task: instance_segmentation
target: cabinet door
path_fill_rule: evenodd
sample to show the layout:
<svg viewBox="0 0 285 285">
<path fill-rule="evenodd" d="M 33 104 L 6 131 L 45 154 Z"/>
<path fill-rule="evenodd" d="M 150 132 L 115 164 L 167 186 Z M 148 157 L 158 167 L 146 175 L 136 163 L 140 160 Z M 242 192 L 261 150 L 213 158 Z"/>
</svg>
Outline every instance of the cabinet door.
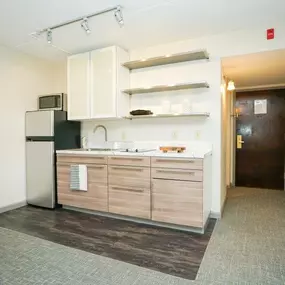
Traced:
<svg viewBox="0 0 285 285">
<path fill-rule="evenodd" d="M 117 75 L 116 68 L 116 47 L 109 47 L 104 49 L 96 50 L 91 52 L 91 118 L 97 118 L 116 117 L 117 113 L 116 90 Z"/>
<path fill-rule="evenodd" d="M 86 53 L 75 55 L 68 58 L 68 94 L 68 119 L 73 120 L 87 119 L 90 118 L 90 65 L 90 52 Z"/>
<path fill-rule="evenodd" d="M 57 163 L 57 181 L 58 199 L 58 203 L 63 205 L 76 207 L 86 209 L 100 211 L 108 211 L 108 197 L 107 174 L 107 165 L 88 165 L 88 191 L 76 191 L 70 189 L 70 168 L 71 164 L 67 163 Z"/>
<path fill-rule="evenodd" d="M 188 226 L 199 227 L 203 227 L 203 184 L 200 182 L 180 181 L 157 179 L 152 179 L 152 220 L 156 221 Z"/>
</svg>

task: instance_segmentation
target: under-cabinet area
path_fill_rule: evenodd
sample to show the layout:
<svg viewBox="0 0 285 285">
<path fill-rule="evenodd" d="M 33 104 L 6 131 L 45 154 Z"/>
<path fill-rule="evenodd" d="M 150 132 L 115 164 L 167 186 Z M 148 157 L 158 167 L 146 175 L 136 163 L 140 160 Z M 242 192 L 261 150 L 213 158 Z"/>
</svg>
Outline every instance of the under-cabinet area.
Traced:
<svg viewBox="0 0 285 285">
<path fill-rule="evenodd" d="M 57 169 L 58 203 L 67 206 L 103 213 L 113 214 L 120 218 L 132 218 L 165 226 L 178 226 L 199 228 L 203 230 L 209 217 L 211 205 L 211 155 L 206 155 L 202 158 L 187 158 L 128 155 L 82 155 L 78 150 L 77 154 L 57 153 Z M 75 189 L 71 187 L 72 179 L 72 170 L 73 165 L 86 165 L 87 190 Z"/>
</svg>

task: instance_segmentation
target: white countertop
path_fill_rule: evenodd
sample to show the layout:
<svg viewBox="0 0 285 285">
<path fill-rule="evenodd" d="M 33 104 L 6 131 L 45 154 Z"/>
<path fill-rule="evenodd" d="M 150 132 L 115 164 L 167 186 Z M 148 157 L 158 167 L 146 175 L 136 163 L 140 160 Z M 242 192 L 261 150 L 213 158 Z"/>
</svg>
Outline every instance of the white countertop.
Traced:
<svg viewBox="0 0 285 285">
<path fill-rule="evenodd" d="M 182 153 L 178 153 L 174 152 L 164 153 L 158 150 L 154 151 L 145 152 L 137 153 L 126 152 L 116 151 L 91 151 L 79 149 L 73 149 L 69 150 L 59 150 L 55 152 L 58 154 L 63 154 L 84 155 L 92 155 L 121 156 L 139 156 L 156 157 L 160 157 L 181 158 L 204 158 L 204 157 L 212 154 L 211 150 L 199 150 L 187 151 Z"/>
</svg>

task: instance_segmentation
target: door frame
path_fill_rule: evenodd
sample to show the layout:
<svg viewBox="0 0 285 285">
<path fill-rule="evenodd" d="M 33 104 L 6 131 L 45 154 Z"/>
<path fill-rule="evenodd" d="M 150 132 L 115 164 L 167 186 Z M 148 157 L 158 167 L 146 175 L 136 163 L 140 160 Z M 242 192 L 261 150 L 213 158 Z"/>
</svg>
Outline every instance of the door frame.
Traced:
<svg viewBox="0 0 285 285">
<path fill-rule="evenodd" d="M 231 147 L 231 161 L 230 180 L 230 187 L 235 187 L 236 177 L 236 116 L 237 116 L 235 111 L 236 99 L 236 90 L 233 90 L 231 96 L 232 98 L 230 106 L 230 123 Z"/>
</svg>

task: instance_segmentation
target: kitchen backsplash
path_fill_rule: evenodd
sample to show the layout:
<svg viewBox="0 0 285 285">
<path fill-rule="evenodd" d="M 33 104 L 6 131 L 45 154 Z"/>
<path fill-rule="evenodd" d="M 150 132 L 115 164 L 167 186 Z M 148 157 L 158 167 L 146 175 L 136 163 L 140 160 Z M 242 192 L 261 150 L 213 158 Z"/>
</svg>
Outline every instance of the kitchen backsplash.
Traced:
<svg viewBox="0 0 285 285">
<path fill-rule="evenodd" d="M 210 149 L 212 148 L 211 138 L 205 130 L 207 125 L 211 123 L 204 118 L 173 118 L 169 119 L 140 119 L 131 121 L 127 120 L 109 121 L 84 121 L 82 124 L 82 136 L 86 137 L 88 141 L 88 147 L 95 147 L 101 144 L 105 141 L 104 129 L 99 128 L 94 135 L 93 131 L 96 126 L 100 124 L 104 125 L 107 129 L 108 135 L 108 141 L 118 141 L 131 142 L 135 141 L 137 143 L 137 147 L 155 147 L 162 144 L 170 144 L 183 145 L 191 143 L 191 145 L 197 148 Z"/>
</svg>

